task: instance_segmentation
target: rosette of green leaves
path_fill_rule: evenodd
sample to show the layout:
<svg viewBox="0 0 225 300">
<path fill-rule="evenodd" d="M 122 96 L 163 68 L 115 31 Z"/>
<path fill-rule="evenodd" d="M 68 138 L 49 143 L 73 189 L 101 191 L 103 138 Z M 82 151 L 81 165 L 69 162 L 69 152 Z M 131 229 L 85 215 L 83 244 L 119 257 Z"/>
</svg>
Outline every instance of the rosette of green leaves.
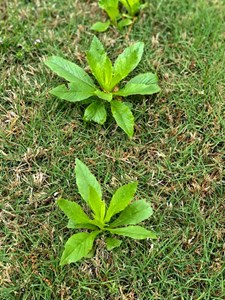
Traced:
<svg viewBox="0 0 225 300">
<path fill-rule="evenodd" d="M 130 16 L 135 16 L 144 6 L 144 5 L 140 3 L 142 2 L 139 0 L 119 0 L 124 6 L 125 7 L 127 11 Z"/>
<path fill-rule="evenodd" d="M 105 22 L 97 22 L 90 28 L 98 32 L 103 32 L 107 30 L 111 24 L 115 26 L 119 29 L 121 29 L 124 27 L 131 25 L 134 21 L 135 20 L 134 16 L 138 14 L 140 10 L 144 8 L 145 6 L 143 3 L 142 5 L 140 0 L 99 0 L 99 7 L 104 10 L 107 14 L 110 20 L 108 20 Z M 120 6 L 120 2 L 124 6 L 122 7 Z M 124 12 L 126 12 L 127 13 L 123 13 L 123 8 L 125 8 Z"/>
<path fill-rule="evenodd" d="M 109 106 L 116 122 L 120 128 L 122 128 L 129 137 L 133 137 L 134 125 L 134 117 L 128 104 L 121 101 L 121 97 L 127 97 L 131 95 L 150 95 L 159 92 L 158 79 L 156 75 L 150 72 L 137 75 L 125 84 L 121 85 L 121 81 L 127 77 L 129 73 L 133 71 L 137 66 L 142 58 L 144 47 L 144 43 L 138 42 L 126 48 L 118 57 L 113 65 L 106 53 L 102 44 L 98 38 L 94 36 L 90 48 L 87 53 L 87 61 L 94 77 L 95 81 L 80 67 L 76 64 L 57 56 L 52 56 L 44 62 L 52 71 L 69 82 L 60 85 L 50 91 L 51 94 L 59 98 L 72 102 L 81 102 L 85 100 L 85 103 L 90 102 L 84 113 L 84 120 L 97 122 L 98 124 L 102 124 L 106 121 L 107 113 L 106 107 Z"/>
<path fill-rule="evenodd" d="M 79 229 L 85 229 L 90 231 L 76 233 L 69 238 L 65 245 L 60 264 L 63 265 L 76 262 L 85 257 L 90 257 L 90 254 L 93 253 L 94 241 L 100 234 L 104 234 L 107 250 L 111 250 L 116 247 L 119 247 L 123 240 L 111 236 L 114 235 L 129 237 L 135 239 L 156 239 L 157 237 L 155 233 L 141 226 L 135 225 L 150 217 L 153 212 L 150 204 L 143 200 L 136 201 L 131 203 L 137 188 L 137 182 L 132 182 L 121 187 L 114 193 L 108 207 L 102 197 L 102 193 L 100 185 L 95 177 L 84 163 L 77 159 L 75 169 L 76 177 L 76 181 L 80 195 L 86 203 L 90 210 L 90 214 L 86 213 L 81 206 L 74 202 L 64 199 L 58 199 L 57 204 L 69 219 L 68 228 Z"/>
<path fill-rule="evenodd" d="M 123 18 L 119 10 L 119 0 L 99 0 L 99 7 L 105 11 L 110 19 L 105 22 L 96 22 L 96 23 L 92 25 L 91 29 L 98 32 L 103 32 L 107 30 L 111 24 L 117 27 L 119 28 L 117 29 L 122 29 L 123 27 L 128 26 L 133 23 L 132 19 L 128 17 Z"/>
</svg>

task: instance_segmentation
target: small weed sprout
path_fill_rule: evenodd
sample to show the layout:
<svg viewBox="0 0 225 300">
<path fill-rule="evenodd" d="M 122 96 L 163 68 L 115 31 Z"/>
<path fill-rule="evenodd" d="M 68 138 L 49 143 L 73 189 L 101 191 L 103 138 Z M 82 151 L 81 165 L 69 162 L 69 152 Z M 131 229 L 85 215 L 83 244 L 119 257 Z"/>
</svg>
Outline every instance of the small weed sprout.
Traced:
<svg viewBox="0 0 225 300">
<path fill-rule="evenodd" d="M 92 232 L 83 232 L 77 233 L 71 236 L 66 243 L 64 251 L 62 255 L 60 264 L 63 265 L 76 262 L 85 257 L 90 257 L 94 250 L 93 245 L 96 238 L 102 233 L 105 237 L 106 246 L 109 251 L 121 245 L 122 241 L 117 238 L 112 237 L 112 235 L 119 235 L 136 239 L 145 239 L 147 238 L 156 239 L 157 237 L 155 233 L 136 224 L 150 217 L 153 213 L 151 206 L 145 200 L 141 200 L 131 203 L 137 188 L 137 182 L 132 182 L 128 184 L 124 185 L 117 189 L 112 198 L 108 208 L 102 197 L 101 187 L 95 177 L 84 163 L 77 159 L 75 169 L 76 177 L 76 181 L 80 195 L 92 212 L 90 218 L 77 203 L 64 199 L 60 199 L 56 202 L 69 219 L 68 227 L 75 229 L 85 229 Z"/>
<path fill-rule="evenodd" d="M 92 25 L 91 29 L 98 32 L 102 32 L 106 31 L 109 27 L 111 25 L 115 26 L 116 27 L 120 30 L 124 27 L 128 26 L 134 23 L 135 17 L 140 11 L 142 9 L 146 6 L 145 4 L 141 4 L 141 0 L 99 0 L 99 7 L 104 10 L 107 14 L 109 18 L 110 19 L 105 22 L 96 22 L 96 23 Z"/>
<path fill-rule="evenodd" d="M 87 61 L 93 75 L 98 83 L 98 86 L 91 77 L 80 67 L 76 64 L 57 56 L 52 56 L 44 62 L 52 70 L 70 83 L 60 85 L 50 91 L 50 93 L 59 98 L 72 102 L 84 102 L 89 104 L 84 113 L 84 121 L 93 121 L 99 124 L 104 124 L 106 120 L 107 114 L 106 106 L 110 106 L 113 117 L 120 128 L 131 138 L 134 131 L 134 117 L 131 111 L 129 103 L 121 101 L 121 97 L 127 97 L 133 95 L 150 95 L 159 92 L 158 79 L 156 75 L 150 72 L 137 75 L 128 81 L 124 86 L 120 86 L 121 81 L 127 77 L 129 73 L 133 71 L 137 66 L 142 58 L 144 47 L 144 42 L 138 42 L 126 48 L 117 58 L 113 66 L 102 44 L 98 38 L 94 36 L 90 48 L 87 53 Z"/>
</svg>

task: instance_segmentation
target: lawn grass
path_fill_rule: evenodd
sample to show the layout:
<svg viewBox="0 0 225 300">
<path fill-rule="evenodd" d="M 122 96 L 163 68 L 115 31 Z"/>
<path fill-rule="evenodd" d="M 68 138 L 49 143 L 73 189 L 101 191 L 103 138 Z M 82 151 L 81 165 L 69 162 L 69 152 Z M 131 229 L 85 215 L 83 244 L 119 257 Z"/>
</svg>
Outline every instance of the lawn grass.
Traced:
<svg viewBox="0 0 225 300">
<path fill-rule="evenodd" d="M 149 71 L 157 72 L 160 80 L 161 93 L 150 97 L 130 97 L 136 122 L 134 138 L 130 141 L 110 116 L 103 127 L 93 123 L 89 124 L 82 121 L 84 106 L 60 101 L 47 92 L 62 81 L 44 66 L 43 60 L 52 54 L 62 56 L 86 67 L 85 52 L 89 47 L 93 34 L 89 29 L 92 24 L 104 17 L 94 1 L 58 0 L 29 1 L 13 0 L 0 2 L 0 61 L 1 75 L 0 130 L 1 134 L 0 155 L 1 213 L 0 269 L 0 298 L 4 300 L 19 299 L 113 299 L 195 299 L 212 300 L 225 299 L 224 275 L 225 271 L 225 188 L 224 184 L 225 128 L 224 82 L 225 78 L 224 35 L 225 3 L 221 0 L 180 0 L 160 1 L 152 0 L 132 29 L 120 33 L 115 29 L 99 35 L 113 60 L 129 44 L 137 40 L 145 41 L 145 52 L 142 61 L 132 75 Z M 124 238 L 121 248 L 112 252 L 107 252 L 101 239 L 97 240 L 97 249 L 94 258 L 60 268 L 59 262 L 65 241 L 73 232 L 66 228 L 67 220 L 54 202 L 60 196 L 80 202 L 75 183 L 74 169 L 75 158 L 82 159 L 101 182 L 107 201 L 114 189 L 137 178 L 139 184 L 136 199 L 145 198 L 152 203 L 155 215 L 144 224 L 158 233 L 158 241 L 136 241 Z"/>
</svg>

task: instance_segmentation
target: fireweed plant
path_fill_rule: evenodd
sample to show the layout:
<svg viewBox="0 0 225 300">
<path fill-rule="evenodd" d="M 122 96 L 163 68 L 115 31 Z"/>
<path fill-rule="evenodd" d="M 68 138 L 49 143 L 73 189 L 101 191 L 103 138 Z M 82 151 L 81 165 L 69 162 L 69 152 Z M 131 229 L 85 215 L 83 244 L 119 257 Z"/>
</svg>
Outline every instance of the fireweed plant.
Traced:
<svg viewBox="0 0 225 300">
<path fill-rule="evenodd" d="M 89 208 L 89 215 L 83 210 L 81 206 L 74 202 L 64 199 L 58 199 L 57 204 L 69 219 L 68 228 L 77 229 L 85 229 L 86 231 L 76 233 L 69 238 L 65 245 L 60 264 L 63 265 L 76 262 L 85 257 L 90 257 L 94 255 L 94 240 L 100 235 L 104 235 L 107 250 L 111 250 L 116 247 L 120 246 L 122 242 L 120 239 L 111 236 L 116 235 L 128 237 L 135 239 L 156 239 L 157 237 L 155 233 L 136 224 L 150 217 L 153 213 L 151 206 L 144 200 L 139 200 L 131 203 L 137 188 L 137 182 L 132 182 L 122 186 L 118 189 L 114 193 L 108 207 L 102 197 L 102 193 L 100 185 L 93 174 L 90 171 L 87 166 L 78 159 L 76 159 L 76 168 L 75 166 L 76 181 L 79 193 Z"/>
<path fill-rule="evenodd" d="M 122 80 L 126 78 L 137 66 L 142 58 L 144 47 L 144 42 L 138 42 L 126 48 L 117 58 L 113 66 L 102 44 L 98 38 L 94 37 L 86 56 L 90 69 L 98 84 L 80 67 L 76 64 L 57 56 L 53 56 L 47 59 L 45 63 L 48 67 L 58 75 L 68 81 L 68 83 L 60 85 L 50 91 L 51 94 L 59 98 L 72 102 L 81 102 L 89 104 L 84 113 L 83 121 L 93 121 L 99 124 L 104 124 L 106 120 L 107 114 L 106 106 L 110 106 L 112 114 L 117 124 L 129 137 L 133 137 L 134 127 L 134 117 L 128 104 L 121 101 L 123 97 L 127 97 L 133 95 L 150 95 L 159 92 L 158 79 L 156 75 L 150 72 L 137 75 L 128 81 L 126 84 L 120 85 Z"/>
<path fill-rule="evenodd" d="M 102 32 L 106 31 L 109 27 L 111 24 L 119 29 L 123 29 L 121 28 L 128 26 L 134 22 L 135 18 L 135 17 L 145 6 L 143 3 L 142 5 L 140 0 L 99 0 L 99 7 L 104 10 L 107 14 L 110 20 L 109 20 L 105 22 L 97 22 L 90 28 L 98 32 Z"/>
</svg>

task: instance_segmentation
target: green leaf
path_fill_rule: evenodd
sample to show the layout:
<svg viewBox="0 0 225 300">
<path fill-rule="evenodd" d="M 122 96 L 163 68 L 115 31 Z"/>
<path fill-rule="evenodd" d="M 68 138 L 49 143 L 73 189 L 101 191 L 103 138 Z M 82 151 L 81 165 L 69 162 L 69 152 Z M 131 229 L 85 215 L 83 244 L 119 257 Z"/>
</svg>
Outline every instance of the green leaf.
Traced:
<svg viewBox="0 0 225 300">
<path fill-rule="evenodd" d="M 67 226 L 67 228 L 74 229 L 79 229 L 79 228 L 83 229 L 98 230 L 98 227 L 94 225 L 86 223 L 76 224 L 74 223 L 69 219 Z"/>
<path fill-rule="evenodd" d="M 152 73 L 143 73 L 145 74 L 140 74 L 131 79 L 125 86 L 125 87 L 119 90 L 118 92 L 114 93 L 116 95 L 125 97 L 130 95 L 134 95 L 138 94 L 143 95 L 150 95 L 156 93 L 160 91 L 160 88 L 157 83 L 158 83 L 158 79 L 156 75 Z"/>
<path fill-rule="evenodd" d="M 67 86 L 69 86 L 69 90 L 64 84 L 57 87 L 51 90 L 50 93 L 55 96 L 61 99 L 63 99 L 72 102 L 81 101 L 90 97 L 94 95 L 95 89 L 88 85 L 82 83 L 78 84 L 74 83 L 71 83 Z"/>
<path fill-rule="evenodd" d="M 129 107 L 125 104 L 121 102 L 116 100 L 112 100 L 111 103 L 111 108 L 112 114 L 115 120 L 119 127 L 123 129 L 127 135 L 131 138 L 133 136 L 134 128 L 134 117 Z"/>
<path fill-rule="evenodd" d="M 110 21 L 106 21 L 108 22 L 96 22 L 95 25 L 94 23 L 90 29 L 98 32 L 102 32 L 106 31 L 109 27 L 110 25 Z"/>
<path fill-rule="evenodd" d="M 141 74 L 140 74 L 132 78 L 128 83 L 139 84 L 143 84 L 147 85 L 156 84 L 158 83 L 158 79 L 157 75 L 150 72 L 145 73 Z"/>
<path fill-rule="evenodd" d="M 128 84 L 122 89 L 118 92 L 117 91 L 116 95 L 125 97 L 133 95 L 151 95 L 159 92 L 160 91 L 160 87 L 159 86 L 155 84 L 151 85 L 138 84 L 134 84 L 130 83 L 131 84 Z"/>
<path fill-rule="evenodd" d="M 67 224 L 67 228 L 74 229 L 76 228 L 76 225 L 69 219 L 68 223 Z"/>
<path fill-rule="evenodd" d="M 120 0 L 120 2 L 124 5 L 127 10 L 129 14 L 129 15 L 133 16 L 137 14 L 139 11 L 141 7 L 141 5 L 140 0 Z"/>
<path fill-rule="evenodd" d="M 115 21 L 120 15 L 118 8 L 118 0 L 99 0 L 99 4 L 100 8 L 101 8 L 105 10 L 112 21 Z"/>
<path fill-rule="evenodd" d="M 91 250 L 93 246 L 93 243 L 95 239 L 99 232 L 100 231 L 94 231 L 96 232 L 88 233 L 78 233 L 71 236 L 68 240 L 65 245 L 65 249 L 62 255 L 60 263 L 61 266 L 71 263 L 79 261 L 82 258 L 88 255 L 88 254 Z"/>
<path fill-rule="evenodd" d="M 132 20 L 127 18 L 128 19 L 124 19 L 118 22 L 118 28 L 121 29 L 124 27 L 131 25 L 133 22 Z"/>
<path fill-rule="evenodd" d="M 74 224 L 91 223 L 92 221 L 88 216 L 83 210 L 80 205 L 79 205 L 75 202 L 70 201 L 65 199 L 59 199 L 57 202 L 57 203 L 60 208 L 65 214 Z"/>
<path fill-rule="evenodd" d="M 124 100 L 123 104 L 127 106 L 130 110 L 133 108 L 133 104 L 129 102 L 125 102 Z"/>
<path fill-rule="evenodd" d="M 122 79 L 123 79 L 132 71 L 136 68 L 140 61 L 142 57 L 144 48 L 144 43 L 142 42 L 137 42 L 131 46 L 126 48 L 118 57 L 115 62 L 114 67 L 113 69 L 114 73 L 111 85 L 112 90 Z"/>
<path fill-rule="evenodd" d="M 121 240 L 114 238 L 106 238 L 106 247 L 108 251 L 110 251 L 115 248 L 120 246 L 122 242 Z"/>
<path fill-rule="evenodd" d="M 101 86 L 107 91 L 112 79 L 112 64 L 106 53 L 102 44 L 98 38 L 94 37 L 91 44 L 89 51 L 87 53 L 87 60 L 93 74 Z"/>
<path fill-rule="evenodd" d="M 105 100 L 109 102 L 112 100 L 113 94 L 111 93 L 106 93 L 99 90 L 96 90 L 95 93 L 95 95 L 101 99 Z"/>
<path fill-rule="evenodd" d="M 83 199 L 88 203 L 89 203 L 89 192 L 90 186 L 94 188 L 98 194 L 101 199 L 102 197 L 101 187 L 95 177 L 90 171 L 86 165 L 78 159 L 76 159 L 76 165 L 75 169 L 76 177 L 76 181 L 78 188 L 80 194 Z"/>
<path fill-rule="evenodd" d="M 89 192 L 89 203 L 90 207 L 94 213 L 96 219 L 101 221 L 102 222 L 103 222 L 105 214 L 105 202 L 101 200 L 101 199 L 95 189 L 91 186 L 90 185 Z"/>
<path fill-rule="evenodd" d="M 95 88 L 95 84 L 91 78 L 82 68 L 75 64 L 67 60 L 57 56 L 53 56 L 49 58 L 44 62 L 52 71 L 53 71 L 58 75 L 71 82 L 75 82 L 77 85 L 81 84 L 85 84 Z"/>
<path fill-rule="evenodd" d="M 85 257 L 85 258 L 89 258 L 89 259 L 94 257 L 95 253 L 95 247 L 93 247 Z"/>
<path fill-rule="evenodd" d="M 112 198 L 108 209 L 106 214 L 105 221 L 106 223 L 110 221 L 111 217 L 125 209 L 129 204 L 133 198 L 134 195 L 137 189 L 137 182 L 132 182 L 121 187 L 116 191 Z"/>
<path fill-rule="evenodd" d="M 105 106 L 102 102 L 96 101 L 92 103 L 85 109 L 84 118 L 83 116 L 84 121 L 93 121 L 101 125 L 105 123 L 107 115 L 106 111 Z"/>
<path fill-rule="evenodd" d="M 112 233 L 112 234 L 116 234 L 128 237 L 135 239 L 144 239 L 148 238 L 155 239 L 157 238 L 157 235 L 153 232 L 146 229 L 140 226 L 130 226 L 126 227 L 113 229 L 108 228 L 106 229 Z"/>
<path fill-rule="evenodd" d="M 126 225 L 133 225 L 137 224 L 142 221 L 150 217 L 153 213 L 153 211 L 150 205 L 144 200 L 140 200 L 131 204 L 123 210 L 117 219 L 113 222 L 110 225 L 111 229 L 113 227 L 118 227 Z"/>
</svg>

